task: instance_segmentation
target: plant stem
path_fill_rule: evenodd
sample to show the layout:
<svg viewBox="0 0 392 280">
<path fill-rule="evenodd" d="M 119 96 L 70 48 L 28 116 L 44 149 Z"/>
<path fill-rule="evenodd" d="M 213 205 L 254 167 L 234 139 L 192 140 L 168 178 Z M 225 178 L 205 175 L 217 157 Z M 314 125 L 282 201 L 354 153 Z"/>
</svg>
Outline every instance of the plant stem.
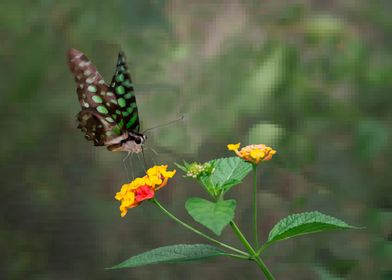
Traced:
<svg viewBox="0 0 392 280">
<path fill-rule="evenodd" d="M 158 206 L 158 208 L 171 218 L 183 226 L 197 234 L 209 240 L 210 241 L 215 243 L 221 246 L 231 250 L 244 256 L 247 258 L 250 256 L 245 252 L 224 243 L 217 240 L 207 235 L 196 229 L 184 222 L 179 219 L 160 204 L 156 198 L 152 198 L 151 200 L 154 204 Z"/>
<path fill-rule="evenodd" d="M 256 253 L 258 255 L 259 255 L 271 244 L 269 243 L 264 243 L 259 249 Z"/>
<path fill-rule="evenodd" d="M 250 244 L 242 233 L 238 227 L 233 220 L 232 222 L 231 220 L 230 225 L 237 236 L 241 242 L 245 247 L 253 258 L 254 254 L 255 256 L 255 252 L 254 250 Z"/>
<path fill-rule="evenodd" d="M 253 223 L 254 241 L 254 245 L 257 250 L 258 250 L 259 246 L 258 235 L 258 226 L 257 213 L 258 209 L 257 204 L 257 165 L 255 164 L 253 164 Z"/>
<path fill-rule="evenodd" d="M 231 221 L 230 224 L 234 232 L 242 243 L 248 251 L 251 256 L 252 256 L 252 260 L 254 260 L 263 272 L 265 277 L 269 280 L 274 280 L 274 278 L 269 270 L 265 264 L 262 260 L 256 253 L 255 251 L 237 226 L 234 221 Z"/>
<path fill-rule="evenodd" d="M 233 254 L 229 253 L 225 253 L 226 256 L 227 254 L 227 256 L 243 260 L 252 260 L 250 261 L 254 260 L 248 255 L 244 256 L 244 255 Z"/>
<path fill-rule="evenodd" d="M 254 260 L 258 265 L 263 272 L 265 276 L 268 280 L 275 280 L 275 279 L 265 264 L 259 256 L 256 256 L 254 259 Z"/>
</svg>

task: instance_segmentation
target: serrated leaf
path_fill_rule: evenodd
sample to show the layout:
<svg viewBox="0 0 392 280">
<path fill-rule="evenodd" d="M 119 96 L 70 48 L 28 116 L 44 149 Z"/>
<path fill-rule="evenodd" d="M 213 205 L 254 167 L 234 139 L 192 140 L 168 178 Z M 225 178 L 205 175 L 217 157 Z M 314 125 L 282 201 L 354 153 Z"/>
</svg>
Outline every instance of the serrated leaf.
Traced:
<svg viewBox="0 0 392 280">
<path fill-rule="evenodd" d="M 174 163 L 179 169 L 186 173 L 187 171 L 187 167 L 186 169 L 187 164 L 184 160 L 184 166 L 181 165 L 177 163 Z"/>
<path fill-rule="evenodd" d="M 272 243 L 281 240 L 287 239 L 296 236 L 312 233 L 332 230 L 339 229 L 353 229 L 358 228 L 351 226 L 344 222 L 338 219 L 321 213 L 317 211 L 312 212 L 307 212 L 296 214 L 291 215 L 279 221 L 273 228 L 270 232 L 267 243 Z"/>
<path fill-rule="evenodd" d="M 243 179 L 252 169 L 252 165 L 237 157 L 231 157 L 227 158 L 223 158 L 210 161 L 214 166 L 216 170 L 211 174 L 210 178 L 211 182 L 217 190 L 224 193 L 234 186 L 240 183 Z"/>
<path fill-rule="evenodd" d="M 216 202 L 212 202 L 201 198 L 191 198 L 187 200 L 185 206 L 187 211 L 196 221 L 205 226 L 214 232 L 215 234 L 220 235 L 222 231 L 230 222 L 234 217 L 234 213 L 236 205 L 236 200 L 220 200 Z"/>
<path fill-rule="evenodd" d="M 165 246 L 148 251 L 132 257 L 110 268 L 111 269 L 116 269 L 129 268 L 152 264 L 167 263 L 183 262 L 192 261 L 213 257 L 226 255 L 226 253 L 218 248 L 210 245 L 204 244 L 179 244 L 177 245 Z"/>
</svg>

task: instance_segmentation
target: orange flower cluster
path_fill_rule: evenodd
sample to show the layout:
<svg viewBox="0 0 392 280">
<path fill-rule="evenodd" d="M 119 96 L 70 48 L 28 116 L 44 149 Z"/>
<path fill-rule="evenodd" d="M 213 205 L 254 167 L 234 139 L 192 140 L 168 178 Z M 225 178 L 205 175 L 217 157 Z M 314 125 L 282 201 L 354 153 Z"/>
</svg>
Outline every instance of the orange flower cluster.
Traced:
<svg viewBox="0 0 392 280">
<path fill-rule="evenodd" d="M 146 175 L 141 178 L 137 178 L 131 182 L 123 185 L 120 191 L 116 193 L 115 199 L 120 201 L 121 203 L 120 207 L 121 217 L 124 217 L 127 213 L 129 209 L 138 206 L 142 201 L 150 199 L 154 197 L 156 191 L 163 187 L 167 184 L 169 178 L 171 178 L 176 174 L 176 170 L 171 171 L 167 171 L 167 165 L 163 165 L 159 166 L 155 166 L 147 170 Z"/>
<path fill-rule="evenodd" d="M 229 144 L 227 145 L 228 149 L 235 152 L 237 156 L 253 164 L 257 164 L 261 162 L 262 161 L 266 161 L 271 160 L 273 155 L 276 154 L 276 150 L 274 150 L 271 148 L 263 144 L 257 144 L 249 145 L 244 147 L 239 150 L 240 146 L 240 142 L 236 144 Z"/>
</svg>

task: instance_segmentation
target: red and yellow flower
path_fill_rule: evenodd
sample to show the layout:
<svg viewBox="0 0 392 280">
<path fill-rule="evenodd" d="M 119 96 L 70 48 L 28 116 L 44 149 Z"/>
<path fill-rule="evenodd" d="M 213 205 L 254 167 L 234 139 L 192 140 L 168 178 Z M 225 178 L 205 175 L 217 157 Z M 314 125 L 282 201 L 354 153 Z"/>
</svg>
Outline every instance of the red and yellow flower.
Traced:
<svg viewBox="0 0 392 280">
<path fill-rule="evenodd" d="M 257 164 L 261 162 L 262 161 L 266 161 L 271 160 L 274 154 L 276 154 L 276 150 L 274 150 L 270 147 L 267 146 L 263 144 L 255 144 L 246 146 L 240 149 L 240 143 L 236 143 L 238 144 L 228 144 L 227 147 L 230 150 L 235 152 L 237 156 L 253 164 Z"/>
<path fill-rule="evenodd" d="M 155 166 L 147 170 L 146 175 L 142 177 L 137 178 L 131 182 L 122 186 L 120 191 L 116 193 L 115 199 L 120 201 L 121 203 L 120 207 L 121 217 L 124 217 L 127 213 L 129 209 L 138 206 L 142 201 L 150 199 L 154 197 L 156 191 L 163 187 L 167 184 L 169 178 L 171 178 L 176 174 L 176 170 L 171 171 L 167 171 L 167 165 L 163 165 L 159 166 Z"/>
</svg>

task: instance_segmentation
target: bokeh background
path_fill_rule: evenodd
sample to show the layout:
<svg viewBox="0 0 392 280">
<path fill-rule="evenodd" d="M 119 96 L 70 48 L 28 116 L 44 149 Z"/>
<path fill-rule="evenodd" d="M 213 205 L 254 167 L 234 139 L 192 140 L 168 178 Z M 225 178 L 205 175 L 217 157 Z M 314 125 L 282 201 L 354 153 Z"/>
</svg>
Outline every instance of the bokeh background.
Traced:
<svg viewBox="0 0 392 280">
<path fill-rule="evenodd" d="M 264 258 L 277 279 L 392 279 L 392 215 L 391 210 L 392 152 L 391 135 L 392 113 L 392 2 L 387 0 L 325 1 L 166 0 L 114 1 L 48 1 L 8 0 L 0 2 L 0 125 L 2 133 L 0 149 L 0 279 L 261 279 L 262 275 L 254 264 L 223 258 L 195 264 L 160 265 L 120 271 L 103 270 L 133 255 L 160 246 L 179 243 L 205 242 L 165 217 L 148 203 L 130 211 L 124 219 L 120 218 L 115 194 L 128 177 L 122 165 L 123 155 L 92 146 L 76 128 L 75 116 L 79 110 L 74 82 L 66 63 L 66 50 L 72 46 L 86 53 L 107 80 L 111 80 L 118 51 L 122 49 L 127 53 L 136 91 L 142 125 L 146 129 L 185 115 L 184 121 L 150 132 L 147 146 L 156 150 L 158 155 L 149 150 L 145 159 L 152 165 L 153 160 L 174 166 L 174 162 L 201 161 L 232 155 L 226 149 L 226 143 L 265 143 L 278 150 L 278 155 L 264 166 L 260 179 L 260 220 L 263 240 L 275 222 L 291 213 L 315 210 L 340 218 L 354 225 L 367 227 L 363 230 L 318 234 L 280 243 L 268 249 Z M 194 223 L 184 210 L 184 202 L 188 196 L 207 197 L 198 186 L 179 174 L 170 185 L 157 194 L 160 201 L 185 221 Z M 237 199 L 236 221 L 250 234 L 250 180 L 230 191 L 229 196 Z M 228 228 L 223 232 L 222 240 L 241 246 Z M 142 162 L 135 157 L 131 161 L 136 175 L 142 175 Z"/>
</svg>

